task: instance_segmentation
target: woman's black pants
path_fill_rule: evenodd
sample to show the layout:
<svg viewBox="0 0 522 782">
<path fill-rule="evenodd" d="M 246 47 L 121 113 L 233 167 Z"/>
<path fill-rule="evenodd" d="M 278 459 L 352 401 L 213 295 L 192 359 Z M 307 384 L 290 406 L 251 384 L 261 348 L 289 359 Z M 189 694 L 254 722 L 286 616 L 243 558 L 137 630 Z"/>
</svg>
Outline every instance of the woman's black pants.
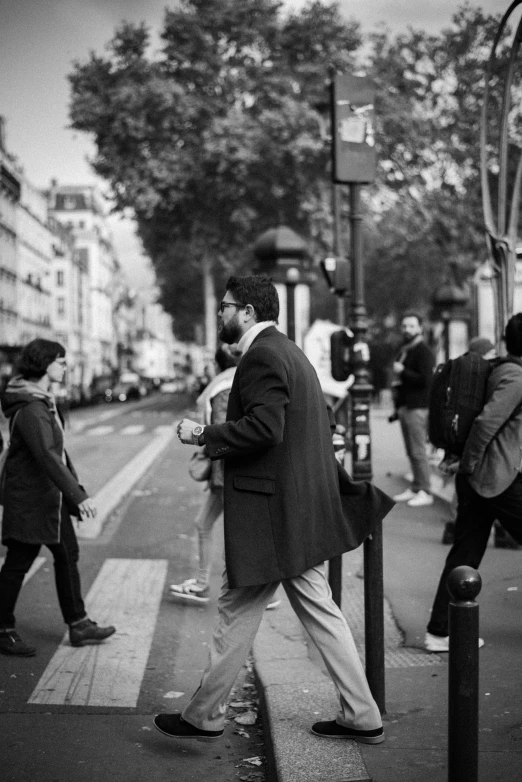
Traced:
<svg viewBox="0 0 522 782">
<path fill-rule="evenodd" d="M 60 543 L 46 544 L 54 558 L 55 581 L 60 608 L 65 622 L 71 624 L 85 617 L 86 613 L 81 591 L 80 577 L 78 567 L 79 547 L 71 518 L 66 508 L 62 506 L 60 536 Z M 14 610 L 25 576 L 38 555 L 41 545 L 21 542 L 10 538 L 5 543 L 7 551 L 4 563 L 0 571 L 0 627 L 11 628 L 15 626 Z"/>
</svg>

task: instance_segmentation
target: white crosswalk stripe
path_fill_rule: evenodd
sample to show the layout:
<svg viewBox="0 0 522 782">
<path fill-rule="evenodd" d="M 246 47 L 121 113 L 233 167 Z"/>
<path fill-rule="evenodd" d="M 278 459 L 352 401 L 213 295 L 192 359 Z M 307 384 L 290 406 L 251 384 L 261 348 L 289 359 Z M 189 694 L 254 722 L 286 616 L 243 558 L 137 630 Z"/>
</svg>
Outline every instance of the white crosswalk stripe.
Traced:
<svg viewBox="0 0 522 782">
<path fill-rule="evenodd" d="M 129 425 L 120 430 L 120 434 L 125 435 L 134 435 L 141 434 L 145 430 L 145 426 L 143 424 Z"/>
<path fill-rule="evenodd" d="M 114 624 L 118 632 L 104 643 L 77 648 L 70 646 L 67 634 L 42 675 L 28 702 L 32 704 L 51 704 L 85 706 L 134 708 L 137 703 L 150 649 L 167 571 L 168 560 L 106 559 L 86 599 L 87 613 L 101 625 Z"/>
<path fill-rule="evenodd" d="M 103 425 L 99 426 L 86 430 L 85 434 L 89 436 L 104 436 L 113 432 L 114 432 L 114 426 L 110 425 Z"/>
<path fill-rule="evenodd" d="M 25 585 L 34 574 L 39 570 L 41 566 L 45 563 L 46 559 L 45 557 L 37 557 L 33 563 L 31 567 L 27 573 L 24 578 L 23 585 Z M 0 557 L 0 569 L 3 564 L 5 560 L 5 557 Z"/>
</svg>

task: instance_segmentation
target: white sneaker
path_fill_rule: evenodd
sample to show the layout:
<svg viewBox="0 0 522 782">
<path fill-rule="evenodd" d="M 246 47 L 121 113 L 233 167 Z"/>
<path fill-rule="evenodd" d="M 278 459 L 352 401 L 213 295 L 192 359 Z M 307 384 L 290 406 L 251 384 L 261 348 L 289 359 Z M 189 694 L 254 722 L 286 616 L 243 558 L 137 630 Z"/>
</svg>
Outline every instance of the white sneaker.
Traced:
<svg viewBox="0 0 522 782">
<path fill-rule="evenodd" d="M 416 497 L 416 494 L 410 487 L 403 492 L 392 497 L 395 502 L 406 502 Z"/>
<path fill-rule="evenodd" d="M 428 632 L 425 634 L 424 647 L 428 652 L 437 652 L 441 653 L 445 652 L 449 652 L 449 636 L 443 637 L 434 635 Z M 484 644 L 484 640 L 480 637 L 478 640 L 478 647 L 481 648 Z"/>
<path fill-rule="evenodd" d="M 183 602 L 189 602 L 203 604 L 209 602 L 209 587 L 200 586 L 195 578 L 191 578 L 186 580 L 180 584 L 170 584 L 170 596 Z"/>
<path fill-rule="evenodd" d="M 434 502 L 434 497 L 423 490 L 421 490 L 415 494 L 414 497 L 407 502 L 407 505 L 411 507 L 420 507 L 432 505 Z"/>
<path fill-rule="evenodd" d="M 281 602 L 281 600 L 280 599 L 276 599 L 267 604 L 265 611 L 266 610 L 272 610 L 279 606 Z"/>
</svg>

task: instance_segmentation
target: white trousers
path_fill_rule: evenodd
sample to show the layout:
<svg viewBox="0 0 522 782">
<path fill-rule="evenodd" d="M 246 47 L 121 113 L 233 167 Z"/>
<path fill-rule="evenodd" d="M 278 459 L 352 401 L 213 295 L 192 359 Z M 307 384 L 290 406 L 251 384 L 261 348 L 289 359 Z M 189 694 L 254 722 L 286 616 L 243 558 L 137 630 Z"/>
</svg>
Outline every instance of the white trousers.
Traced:
<svg viewBox="0 0 522 782">
<path fill-rule="evenodd" d="M 340 710 L 336 720 L 346 727 L 369 731 L 382 726 L 380 711 L 371 694 L 362 665 L 355 646 L 352 634 L 343 615 L 333 600 L 326 576 L 326 568 L 324 562 L 294 578 L 281 581 L 293 609 L 313 640 L 322 656 L 340 699 Z M 224 725 L 227 701 L 241 668 L 249 654 L 266 607 L 272 598 L 280 582 L 274 582 L 263 585 L 229 589 L 225 570 L 222 589 L 218 602 L 219 618 L 211 639 L 209 661 L 199 686 L 182 715 L 186 721 L 203 730 L 221 730 Z"/>
</svg>

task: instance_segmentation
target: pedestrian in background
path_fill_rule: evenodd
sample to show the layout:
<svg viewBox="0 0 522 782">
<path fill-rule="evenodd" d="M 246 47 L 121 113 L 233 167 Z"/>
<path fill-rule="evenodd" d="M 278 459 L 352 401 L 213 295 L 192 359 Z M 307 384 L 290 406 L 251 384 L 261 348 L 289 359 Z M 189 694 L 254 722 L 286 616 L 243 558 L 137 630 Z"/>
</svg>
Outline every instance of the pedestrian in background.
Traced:
<svg viewBox="0 0 522 782">
<path fill-rule="evenodd" d="M 24 578 L 37 556 L 42 545 L 46 545 L 53 554 L 57 594 L 64 621 L 69 627 L 70 643 L 75 646 L 104 640 L 115 632 L 115 627 L 100 627 L 87 617 L 82 596 L 78 567 L 79 547 L 70 514 L 84 519 L 96 516 L 96 508 L 84 489 L 64 448 L 63 423 L 50 390 L 52 383 L 62 383 L 66 369 L 65 349 L 60 343 L 36 338 L 22 350 L 18 375 L 9 382 L 1 401 L 3 413 L 10 422 L 11 439 L 5 467 L 3 491 L 2 543 L 8 548 L 0 574 L 0 652 L 12 655 L 33 656 L 37 649 L 24 643 L 16 631 L 14 611 Z"/>
<path fill-rule="evenodd" d="M 219 460 L 211 462 L 211 472 L 203 504 L 196 518 L 196 525 L 198 536 L 198 557 L 199 567 L 197 577 L 189 578 L 179 584 L 171 584 L 170 589 L 171 596 L 180 601 L 195 604 L 206 604 L 209 600 L 209 581 L 211 569 L 212 539 L 213 528 L 223 513 L 223 497 L 224 477 L 223 460 Z M 232 353 L 227 344 L 216 349 L 215 360 L 219 372 L 209 384 L 198 398 L 197 405 L 200 419 L 205 425 L 225 423 L 230 390 L 240 356 L 240 352 Z"/>
<path fill-rule="evenodd" d="M 377 744 L 384 740 L 381 715 L 369 688 L 348 624 L 332 598 L 325 571 L 325 561 L 357 546 L 372 532 L 375 520 L 386 515 L 394 503 L 384 494 L 365 482 L 354 484 L 336 460 L 331 435 L 332 424 L 315 370 L 298 346 L 275 328 L 280 310 L 277 292 L 270 279 L 259 277 L 230 277 L 219 311 L 219 337 L 228 344 L 237 343 L 242 355 L 231 389 L 226 423 L 203 427 L 185 418 L 177 428 L 182 443 L 205 445 L 211 459 L 225 459 L 224 514 L 226 569 L 218 603 L 219 619 L 210 644 L 210 659 L 200 685 L 182 714 L 157 714 L 153 724 L 168 737 L 210 740 L 223 736 L 227 698 L 250 650 L 264 611 L 281 582 L 293 608 L 321 652 L 340 697 L 340 711 L 336 720 L 315 723 L 311 730 L 318 736 Z"/>
<path fill-rule="evenodd" d="M 487 546 L 493 523 L 497 518 L 517 543 L 522 543 L 522 481 L 521 464 L 522 442 L 522 313 L 518 313 L 509 320 L 505 330 L 505 341 L 509 360 L 502 360 L 493 368 L 488 380 L 486 404 L 474 422 L 461 459 L 456 465 L 457 518 L 455 522 L 454 541 L 441 575 L 425 637 L 425 649 L 434 652 L 449 652 L 448 621 L 449 594 L 447 588 L 447 577 L 454 568 L 463 565 L 479 568 Z M 484 645 L 481 638 L 478 645 Z"/>
<path fill-rule="evenodd" d="M 431 505 L 434 501 L 430 488 L 430 469 L 426 450 L 427 438 L 429 393 L 435 361 L 433 353 L 423 340 L 421 315 L 409 311 L 403 316 L 401 326 L 403 345 L 393 367 L 395 378 L 393 385 L 394 399 L 406 451 L 411 467 L 413 478 L 411 487 L 392 498 L 397 502 L 405 502 L 412 507 L 421 507 Z"/>
<path fill-rule="evenodd" d="M 467 353 L 475 353 L 487 360 L 495 358 L 497 354 L 495 346 L 490 340 L 484 337 L 475 337 L 470 340 Z M 449 545 L 454 542 L 454 530 L 457 511 L 457 495 L 454 487 L 449 504 L 449 518 L 443 523 L 445 524 L 442 539 L 442 544 Z M 450 479 L 454 481 L 454 476 Z"/>
</svg>

